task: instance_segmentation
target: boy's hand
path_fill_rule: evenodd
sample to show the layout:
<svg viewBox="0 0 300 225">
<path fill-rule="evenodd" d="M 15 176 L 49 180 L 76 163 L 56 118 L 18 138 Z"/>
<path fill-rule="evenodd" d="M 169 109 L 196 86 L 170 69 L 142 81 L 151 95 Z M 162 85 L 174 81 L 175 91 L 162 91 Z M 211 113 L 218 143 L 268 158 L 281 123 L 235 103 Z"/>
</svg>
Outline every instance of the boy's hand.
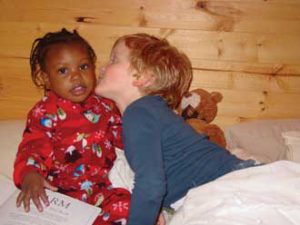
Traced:
<svg viewBox="0 0 300 225">
<path fill-rule="evenodd" d="M 155 225 L 165 225 L 166 223 L 165 219 L 162 212 L 161 214 L 160 212 L 159 218 L 158 216 L 157 224 Z"/>
<path fill-rule="evenodd" d="M 43 211 L 43 207 L 41 203 L 41 199 L 45 206 L 49 206 L 49 202 L 45 191 L 45 188 L 49 189 L 53 191 L 57 191 L 57 188 L 51 185 L 42 176 L 36 172 L 29 172 L 24 178 L 21 185 L 21 189 L 22 189 L 17 198 L 16 204 L 19 208 L 23 202 L 25 212 L 29 212 L 30 210 L 30 200 L 32 199 L 33 202 L 37 209 L 41 212 Z"/>
</svg>

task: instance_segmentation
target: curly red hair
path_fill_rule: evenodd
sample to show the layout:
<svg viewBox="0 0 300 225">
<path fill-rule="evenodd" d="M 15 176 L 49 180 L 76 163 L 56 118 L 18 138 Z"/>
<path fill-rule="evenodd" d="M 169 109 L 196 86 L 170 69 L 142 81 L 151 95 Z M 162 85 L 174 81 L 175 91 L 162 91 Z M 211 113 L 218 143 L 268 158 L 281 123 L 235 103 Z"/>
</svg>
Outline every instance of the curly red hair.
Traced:
<svg viewBox="0 0 300 225">
<path fill-rule="evenodd" d="M 188 57 L 173 46 L 165 39 L 161 39 L 151 35 L 142 33 L 139 33 L 122 36 L 115 42 L 114 46 L 120 42 L 123 41 L 130 51 L 130 58 L 131 66 L 139 73 L 149 73 L 154 79 L 154 83 L 142 91 L 149 95 L 159 95 L 165 99 L 169 107 L 176 108 L 179 104 L 183 96 L 189 89 L 193 77 L 191 63 Z"/>
</svg>

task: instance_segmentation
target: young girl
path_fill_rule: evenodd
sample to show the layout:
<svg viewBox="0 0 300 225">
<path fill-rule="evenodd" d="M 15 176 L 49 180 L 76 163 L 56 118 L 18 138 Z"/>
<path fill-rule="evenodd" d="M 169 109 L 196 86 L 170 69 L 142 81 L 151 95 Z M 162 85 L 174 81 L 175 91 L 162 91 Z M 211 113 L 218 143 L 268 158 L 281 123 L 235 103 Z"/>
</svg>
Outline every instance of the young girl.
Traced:
<svg viewBox="0 0 300 225">
<path fill-rule="evenodd" d="M 200 135 L 184 122 L 183 118 L 175 114 L 173 109 L 177 107 L 184 93 L 188 91 L 192 78 L 191 64 L 186 55 L 180 52 L 166 41 L 146 34 L 135 34 L 122 37 L 116 41 L 111 53 L 110 61 L 101 71 L 100 79 L 95 93 L 114 100 L 122 113 L 123 119 L 123 140 L 125 147 L 125 154 L 131 167 L 135 174 L 135 179 L 127 225 L 154 225 L 162 207 L 169 207 L 175 202 L 185 196 L 189 189 L 202 185 L 232 171 L 254 165 L 254 161 L 243 161 L 230 154 L 224 149 L 209 141 L 206 136 Z"/>
<path fill-rule="evenodd" d="M 72 32 L 62 29 L 61 31 L 47 34 L 41 38 L 36 39 L 33 44 L 30 60 L 32 79 L 35 85 L 45 90 L 45 97 L 30 110 L 22 142 L 20 143 L 14 166 L 14 182 L 21 190 L 17 200 L 17 207 L 24 205 L 25 211 L 29 211 L 30 199 L 40 211 L 44 210 L 42 204 L 49 205 L 44 188 L 55 190 L 94 205 L 101 207 L 101 212 L 94 224 L 108 225 L 115 224 L 126 224 L 130 197 L 128 190 L 112 188 L 108 175 L 116 156 L 114 146 L 122 147 L 120 136 L 120 116 L 112 102 L 106 99 L 95 96 L 93 92 L 96 83 L 95 72 L 96 55 L 88 42 L 79 35 L 76 31 Z"/>
</svg>

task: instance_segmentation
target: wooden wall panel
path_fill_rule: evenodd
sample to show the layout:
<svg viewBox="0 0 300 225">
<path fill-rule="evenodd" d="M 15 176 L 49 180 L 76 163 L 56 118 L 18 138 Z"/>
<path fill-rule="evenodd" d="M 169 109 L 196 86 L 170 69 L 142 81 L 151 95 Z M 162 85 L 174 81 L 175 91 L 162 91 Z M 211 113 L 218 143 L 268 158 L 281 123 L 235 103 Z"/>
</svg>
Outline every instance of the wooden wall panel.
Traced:
<svg viewBox="0 0 300 225">
<path fill-rule="evenodd" d="M 271 33 L 300 33 L 299 11 L 300 5 L 298 0 L 292 1 L 288 1 L 280 0 L 276 1 L 250 0 L 245 1 L 227 0 L 220 1 L 216 0 L 205 1 L 197 0 L 124 0 L 126 1 L 114 0 L 107 1 L 101 0 L 91 0 L 87 1 L 77 0 L 50 1 L 28 0 L 22 4 L 20 0 L 2 0 L 1 5 L 7 10 L 1 11 L 0 20 L 21 21 L 39 21 L 47 23 L 70 23 L 78 21 L 85 23 L 122 26 L 133 26 L 182 29 L 191 29 L 213 31 L 256 32 Z"/>
<path fill-rule="evenodd" d="M 298 42 L 300 35 L 258 35 L 245 33 L 210 32 L 206 32 L 194 30 L 176 30 L 164 29 L 114 26 L 90 25 L 77 25 L 75 28 L 91 42 L 99 56 L 107 58 L 114 40 L 121 35 L 130 33 L 141 32 L 146 32 L 163 37 L 167 38 L 175 45 L 187 54 L 190 58 L 195 69 L 207 70 L 226 70 L 241 71 L 245 70 L 246 72 L 286 75 L 296 75 L 300 73 L 300 66 L 298 62 L 300 58 L 300 46 Z M 63 27 L 73 29 L 74 25 L 59 23 L 61 24 L 46 24 L 42 25 L 34 23 L 0 22 L 0 32 L 4 34 L 0 36 L 0 42 L 1 48 L 0 53 L 0 57 L 17 57 L 28 58 L 33 39 L 38 37 L 50 30 L 57 30 Z"/>
<path fill-rule="evenodd" d="M 106 61 L 113 43 L 119 36 L 130 33 L 145 32 L 166 38 L 190 57 L 194 71 L 194 80 L 192 84 L 192 88 L 202 87 L 210 91 L 220 91 L 223 95 L 223 100 L 219 105 L 219 112 L 215 122 L 222 126 L 225 126 L 247 120 L 275 118 L 300 118 L 300 0 L 210 0 L 206 1 L 196 0 L 94 0 L 83 1 L 79 0 L 55 0 L 49 1 L 29 0 L 25 2 L 20 0 L 1 0 L 0 8 L 0 119 L 25 118 L 28 110 L 41 97 L 43 93 L 35 88 L 31 81 L 28 61 L 32 42 L 36 38 L 41 36 L 50 31 L 56 31 L 64 27 L 71 29 L 76 29 L 93 45 L 98 57 L 98 67 Z"/>
</svg>

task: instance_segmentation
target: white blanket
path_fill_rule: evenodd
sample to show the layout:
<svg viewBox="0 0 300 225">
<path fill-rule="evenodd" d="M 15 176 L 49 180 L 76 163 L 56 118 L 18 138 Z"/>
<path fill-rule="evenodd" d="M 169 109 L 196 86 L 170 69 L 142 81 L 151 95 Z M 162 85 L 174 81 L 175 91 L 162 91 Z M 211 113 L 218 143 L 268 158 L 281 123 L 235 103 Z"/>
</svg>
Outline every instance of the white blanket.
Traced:
<svg viewBox="0 0 300 225">
<path fill-rule="evenodd" d="M 300 164 L 289 161 L 278 161 L 273 163 L 262 166 L 253 167 L 233 172 L 207 184 L 201 186 L 190 190 L 184 199 L 183 204 L 175 213 L 171 218 L 168 215 L 168 225 L 257 225 L 300 225 Z M 111 172 L 110 177 L 114 186 L 124 187 L 131 190 L 133 186 L 133 174 L 129 167 L 122 151 L 118 151 L 118 156 L 114 166 Z"/>
<path fill-rule="evenodd" d="M 203 224 L 212 225 L 293 225 L 300 224 L 300 164 L 287 161 L 279 161 L 267 165 L 245 169 L 228 174 L 214 181 L 202 186 L 190 190 L 185 199 L 183 204 L 175 214 L 168 225 L 201 225 Z"/>
</svg>

